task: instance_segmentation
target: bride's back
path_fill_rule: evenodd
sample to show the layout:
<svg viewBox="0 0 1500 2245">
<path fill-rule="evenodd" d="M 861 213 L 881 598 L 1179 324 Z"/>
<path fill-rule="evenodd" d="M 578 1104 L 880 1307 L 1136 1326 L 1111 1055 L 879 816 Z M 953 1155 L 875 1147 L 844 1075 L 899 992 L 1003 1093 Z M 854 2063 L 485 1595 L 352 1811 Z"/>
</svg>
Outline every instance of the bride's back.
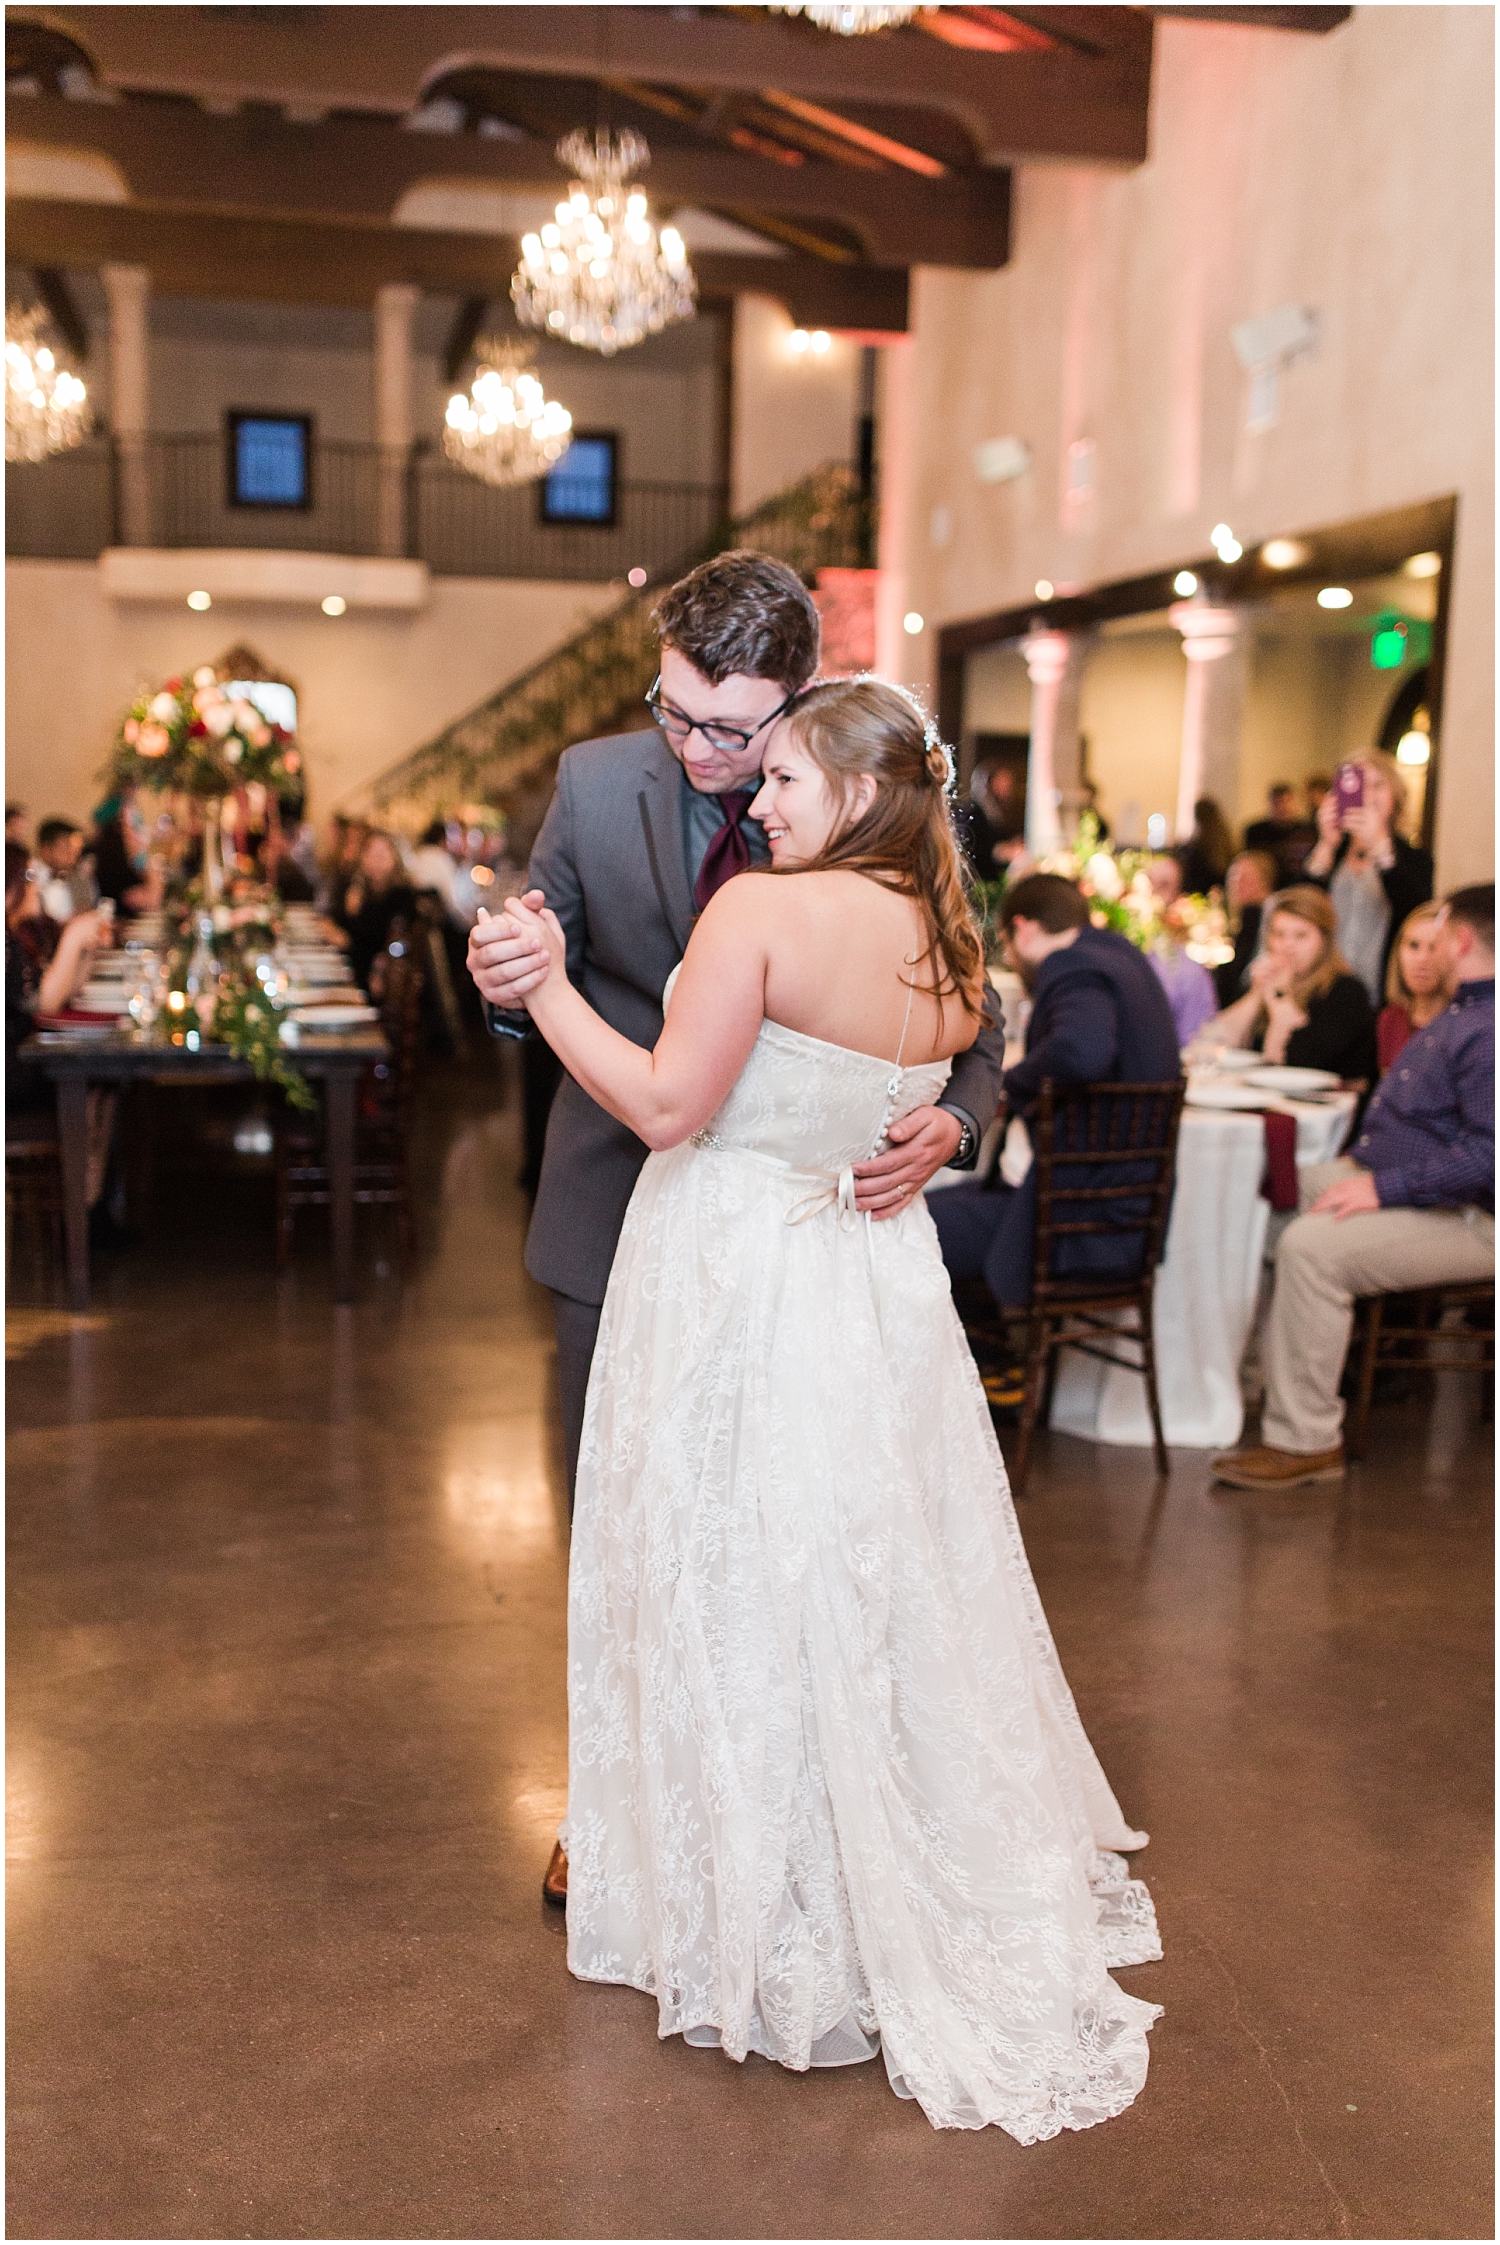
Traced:
<svg viewBox="0 0 1500 2245">
<path fill-rule="evenodd" d="M 955 990 L 935 998 L 923 918 L 915 901 L 858 872 L 833 869 L 762 877 L 776 887 L 768 939 L 764 1013 L 768 1019 L 807 1036 L 854 1051 L 910 1066 L 951 1057 L 973 1044 L 979 1026 Z"/>
</svg>

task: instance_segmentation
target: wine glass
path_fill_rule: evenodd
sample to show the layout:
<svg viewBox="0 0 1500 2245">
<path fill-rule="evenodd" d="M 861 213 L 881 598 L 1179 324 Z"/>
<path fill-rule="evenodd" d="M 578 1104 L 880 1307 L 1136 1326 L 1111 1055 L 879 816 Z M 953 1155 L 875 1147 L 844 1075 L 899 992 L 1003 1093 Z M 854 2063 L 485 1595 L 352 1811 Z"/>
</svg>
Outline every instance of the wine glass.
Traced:
<svg viewBox="0 0 1500 2245">
<path fill-rule="evenodd" d="M 143 1035 L 149 1033 L 159 1013 L 162 1000 L 162 963 L 155 951 L 148 949 L 132 951 L 125 986 L 130 1016 Z"/>
</svg>

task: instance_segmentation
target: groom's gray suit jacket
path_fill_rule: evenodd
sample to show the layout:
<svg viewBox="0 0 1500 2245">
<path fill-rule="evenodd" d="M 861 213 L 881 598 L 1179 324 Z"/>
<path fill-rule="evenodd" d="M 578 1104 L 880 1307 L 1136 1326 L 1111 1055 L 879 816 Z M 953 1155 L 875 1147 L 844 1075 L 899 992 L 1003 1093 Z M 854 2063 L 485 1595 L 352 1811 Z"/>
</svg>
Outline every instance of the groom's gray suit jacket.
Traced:
<svg viewBox="0 0 1500 2245">
<path fill-rule="evenodd" d="M 560 760 L 556 792 L 530 860 L 528 886 L 541 889 L 566 933 L 568 974 L 602 1018 L 643 1048 L 653 1048 L 663 1025 L 662 994 L 668 977 L 683 955 L 696 917 L 684 845 L 680 768 L 658 729 L 575 744 Z M 525 1259 L 529 1273 L 547 1287 L 585 1303 L 602 1304 L 624 1216 L 648 1148 L 564 1074 L 552 1108 Z M 971 1050 L 957 1058 L 944 1101 L 964 1112 L 981 1135 L 998 1109 L 1004 1036 L 994 995 L 986 1001 L 991 1020 Z"/>
</svg>

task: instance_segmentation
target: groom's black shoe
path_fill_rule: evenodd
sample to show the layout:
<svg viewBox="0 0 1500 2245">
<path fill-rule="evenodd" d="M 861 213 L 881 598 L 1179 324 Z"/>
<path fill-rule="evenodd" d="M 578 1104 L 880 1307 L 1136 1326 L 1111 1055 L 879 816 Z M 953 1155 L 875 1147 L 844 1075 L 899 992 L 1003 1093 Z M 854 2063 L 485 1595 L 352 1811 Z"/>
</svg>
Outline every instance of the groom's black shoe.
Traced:
<svg viewBox="0 0 1500 2245">
<path fill-rule="evenodd" d="M 560 1840 L 555 1844 L 544 1879 L 542 1891 L 544 1902 L 553 1907 L 566 1909 L 568 1868 L 567 1856 Z"/>
</svg>

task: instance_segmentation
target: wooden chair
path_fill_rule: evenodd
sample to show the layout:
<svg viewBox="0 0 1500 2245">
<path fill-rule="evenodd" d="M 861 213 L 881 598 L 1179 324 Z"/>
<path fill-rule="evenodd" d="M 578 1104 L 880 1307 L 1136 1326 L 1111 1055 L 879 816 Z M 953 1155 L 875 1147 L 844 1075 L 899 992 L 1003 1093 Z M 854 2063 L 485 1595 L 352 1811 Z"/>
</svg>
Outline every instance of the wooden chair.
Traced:
<svg viewBox="0 0 1500 2245">
<path fill-rule="evenodd" d="M 60 1154 L 54 1115 L 42 1109 L 6 1117 L 5 1166 L 6 1223 L 8 1240 L 19 1225 L 32 1227 L 39 1243 L 44 1239 L 55 1257 L 60 1257 L 64 1206 Z"/>
<path fill-rule="evenodd" d="M 402 1261 L 409 1257 L 412 1241 L 409 1135 L 422 1043 L 423 969 L 403 937 L 398 936 L 377 960 L 371 976 L 371 1000 L 378 1008 L 389 1054 L 367 1071 L 359 1087 L 355 1120 L 354 1198 L 357 1205 L 386 1205 L 396 1209 Z M 286 1111 L 276 1130 L 277 1268 L 284 1268 L 291 1251 L 295 1211 L 300 1207 L 329 1204 L 331 1195 L 324 1137 L 318 1120 Z"/>
<path fill-rule="evenodd" d="M 1157 1387 L 1152 1317 L 1154 1280 L 1162 1255 L 1171 1200 L 1185 1083 L 1112 1083 L 1060 1088 L 1044 1081 L 1031 1133 L 1035 1166 L 1036 1225 L 1025 1395 L 1012 1483 L 1017 1494 L 1024 1492 L 1034 1431 L 1050 1414 L 1059 1351 L 1065 1346 L 1145 1377 L 1158 1474 L 1169 1472 Z M 1136 1268 L 1129 1275 L 1059 1269 L 1065 1243 L 1090 1239 L 1137 1242 Z M 1119 1353 L 1122 1346 L 1139 1350 L 1139 1359 Z"/>
<path fill-rule="evenodd" d="M 1493 1313 L 1496 1284 L 1492 1281 L 1458 1282 L 1409 1293 L 1391 1293 L 1360 1298 L 1355 1307 L 1360 1322 L 1352 1345 L 1360 1360 L 1356 1396 L 1345 1430 L 1345 1455 L 1355 1459 L 1363 1457 L 1377 1367 L 1383 1364 L 1414 1370 L 1463 1369 L 1492 1372 L 1496 1365 Z M 1466 1323 L 1461 1330 L 1444 1330 L 1443 1317 L 1446 1310 L 1488 1304 L 1492 1315 L 1487 1329 Z"/>
</svg>

